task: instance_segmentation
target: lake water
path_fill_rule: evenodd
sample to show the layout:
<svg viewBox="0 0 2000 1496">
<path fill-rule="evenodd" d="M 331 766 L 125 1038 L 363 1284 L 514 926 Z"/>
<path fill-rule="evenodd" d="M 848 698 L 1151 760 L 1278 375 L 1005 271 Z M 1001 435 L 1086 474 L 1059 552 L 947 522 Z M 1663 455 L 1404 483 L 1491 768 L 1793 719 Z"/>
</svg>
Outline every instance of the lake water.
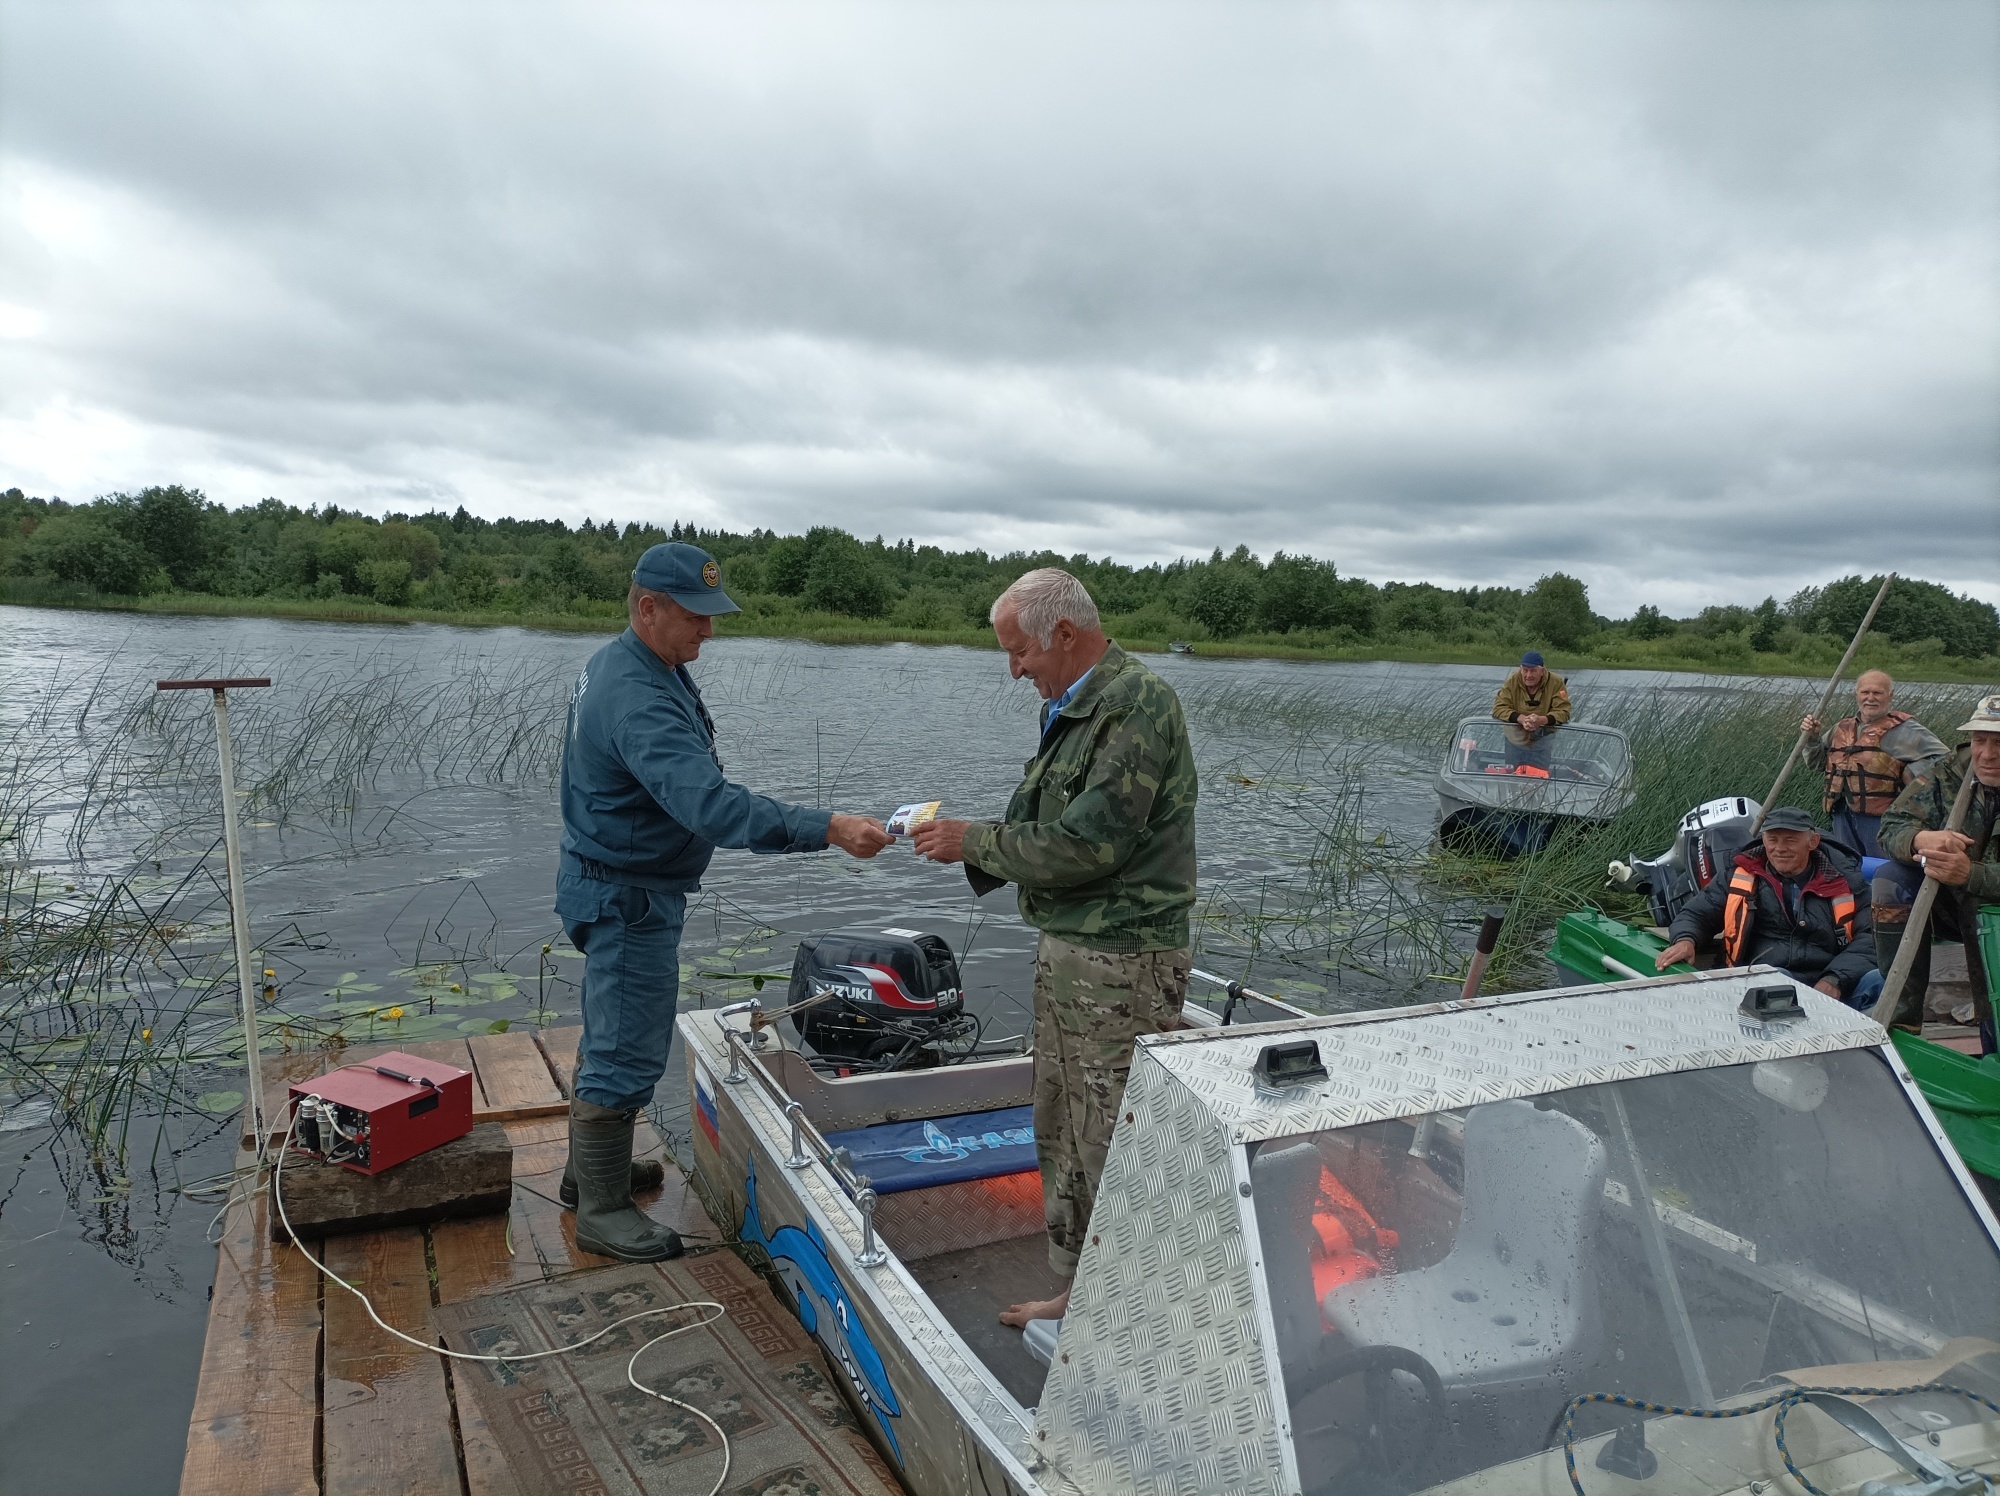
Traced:
<svg viewBox="0 0 2000 1496">
<path fill-rule="evenodd" d="M 170 756 L 113 723 L 159 677 L 270 674 L 276 686 L 232 697 L 243 754 L 239 783 L 277 786 L 252 806 L 246 844 L 253 935 L 278 991 L 270 1021 L 365 1042 L 482 1031 L 497 1022 L 575 1023 L 579 965 L 550 908 L 559 824 L 551 769 L 567 684 L 605 636 L 2 609 L 0 638 L 10 691 L 0 708 L 15 781 L 33 780 L 32 814 L 11 843 L 14 892 L 40 874 L 43 900 L 79 899 L 138 868 L 132 896 L 171 911 L 172 936 L 119 991 L 143 988 L 168 1023 L 176 1002 L 199 1004 L 186 1031 L 225 1043 L 231 1005 L 206 692 L 168 704 Z M 201 1345 L 213 1253 L 202 1238 L 215 1209 L 173 1189 L 229 1167 L 232 1066 L 182 1077 L 181 1090 L 207 1100 L 134 1125 L 125 1161 L 96 1170 L 36 1094 L 0 1093 L 0 1292 L 9 1326 L 0 1368 L 0 1489 L 129 1492 L 174 1490 Z M 1354 962 L 1302 961 L 1282 940 L 1323 829 L 1340 818 L 1388 844 L 1421 845 L 1431 824 L 1439 722 L 1488 707 L 1502 671 L 1487 668 L 1148 657 L 1187 702 L 1202 777 L 1200 961 L 1322 1007 L 1405 1001 L 1426 974 L 1397 967 L 1393 944 Z M 697 667 L 731 775 L 778 798 L 881 816 L 905 800 L 943 799 L 946 815 L 997 817 L 1035 744 L 1036 700 L 993 651 L 732 639 L 712 642 Z M 749 994 L 738 973 L 787 972 L 798 934 L 848 924 L 893 924 L 942 934 L 961 955 L 969 1000 L 992 1042 L 1027 1031 L 1032 941 L 1007 892 L 975 900 L 958 870 L 930 866 L 900 846 L 865 864 L 834 853 L 774 858 L 720 852 L 690 915 L 683 955 L 684 1005 L 711 1006 Z M 1800 686 L 1578 671 L 1570 680 L 1582 716 L 1635 700 Z M 656 1108 L 664 1132 L 684 1133 L 687 1100 L 677 1051 Z"/>
</svg>

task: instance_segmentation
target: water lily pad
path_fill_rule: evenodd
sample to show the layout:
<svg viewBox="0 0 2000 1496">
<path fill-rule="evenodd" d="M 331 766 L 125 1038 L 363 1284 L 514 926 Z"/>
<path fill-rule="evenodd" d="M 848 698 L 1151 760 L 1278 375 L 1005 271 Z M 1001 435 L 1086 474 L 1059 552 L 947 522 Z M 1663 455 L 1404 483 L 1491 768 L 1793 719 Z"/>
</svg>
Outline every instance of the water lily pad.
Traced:
<svg viewBox="0 0 2000 1496">
<path fill-rule="evenodd" d="M 195 1099 L 195 1105 L 202 1111 L 216 1115 L 226 1115 L 241 1109 L 244 1099 L 243 1093 L 235 1090 L 223 1090 L 204 1093 Z"/>
</svg>

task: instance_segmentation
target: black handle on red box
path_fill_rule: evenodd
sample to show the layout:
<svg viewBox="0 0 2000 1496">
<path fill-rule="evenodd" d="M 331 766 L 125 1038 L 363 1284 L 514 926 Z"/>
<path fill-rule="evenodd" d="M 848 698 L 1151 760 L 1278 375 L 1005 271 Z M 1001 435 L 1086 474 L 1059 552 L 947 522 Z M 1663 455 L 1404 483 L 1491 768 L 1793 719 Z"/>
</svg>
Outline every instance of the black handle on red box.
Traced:
<svg viewBox="0 0 2000 1496">
<path fill-rule="evenodd" d="M 422 1086 L 434 1091 L 439 1089 L 436 1084 L 427 1078 L 408 1075 L 385 1066 L 379 1065 L 372 1067 L 378 1074 L 407 1083 Z"/>
</svg>

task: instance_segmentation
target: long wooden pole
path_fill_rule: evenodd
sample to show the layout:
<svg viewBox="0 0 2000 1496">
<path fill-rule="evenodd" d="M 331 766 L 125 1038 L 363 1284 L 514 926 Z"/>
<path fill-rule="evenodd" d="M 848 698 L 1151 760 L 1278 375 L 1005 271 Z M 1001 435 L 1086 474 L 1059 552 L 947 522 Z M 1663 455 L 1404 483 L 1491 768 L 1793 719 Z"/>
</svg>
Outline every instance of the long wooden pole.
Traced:
<svg viewBox="0 0 2000 1496">
<path fill-rule="evenodd" d="M 1892 571 L 1885 578 L 1826 688 L 1813 717 L 1823 719 L 1852 660 L 1896 578 Z M 1781 790 L 1804 750 L 1808 735 L 1802 726 L 1792 749 L 1771 788 L 1761 804 L 1749 834 L 1754 840 Z"/>
<path fill-rule="evenodd" d="M 1914 900 L 1897 954 L 1871 1016 L 1886 1028 L 1890 1025 L 1917 951 L 1929 938 L 1928 922 L 1941 884 L 1928 872 Z M 1969 762 L 1964 779 L 1954 800 L 1944 829 L 1952 832 L 1962 829 L 1977 778 Z"/>
</svg>

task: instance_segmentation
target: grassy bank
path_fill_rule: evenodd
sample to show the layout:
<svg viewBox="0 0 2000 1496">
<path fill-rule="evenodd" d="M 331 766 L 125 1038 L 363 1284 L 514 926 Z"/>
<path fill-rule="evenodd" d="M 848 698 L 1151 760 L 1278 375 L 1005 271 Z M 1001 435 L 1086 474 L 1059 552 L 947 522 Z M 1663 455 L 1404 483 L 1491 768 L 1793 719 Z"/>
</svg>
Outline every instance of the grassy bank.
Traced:
<svg viewBox="0 0 2000 1496">
<path fill-rule="evenodd" d="M 388 606 L 362 598 L 302 599 L 228 597 L 178 592 L 126 598 L 39 578 L 0 579 L 0 604 L 70 608 L 156 615 L 253 617 L 393 625 L 425 623 L 469 627 L 518 627 L 560 632 L 609 633 L 624 627 L 623 608 L 617 603 L 597 602 L 558 612 L 436 610 Z M 1799 639 L 1784 652 L 1757 652 L 1736 636 L 1709 639 L 1680 635 L 1649 641 L 1608 634 L 1552 656 L 1558 668 L 1669 671 L 1726 676 L 1825 676 L 1837 664 L 1844 643 L 1820 636 Z M 1197 645 L 1201 658 L 1363 662 L 1375 661 L 1511 667 L 1519 653 L 1510 647 L 1439 641 L 1418 633 L 1391 640 L 1300 642 L 1295 636 L 1255 635 Z M 758 609 L 717 621 L 721 636 L 788 638 L 826 644 L 905 643 L 995 648 L 990 628 L 914 628 L 889 620 L 862 619 L 831 613 Z M 1931 641 L 1906 646 L 1875 636 L 1864 642 L 1853 671 L 1879 667 L 1906 681 L 2000 685 L 2000 657 L 1949 658 Z M 1146 633 L 1146 619 L 1108 616 L 1107 627 L 1126 647 L 1141 652 L 1164 652 L 1169 641 Z"/>
</svg>

